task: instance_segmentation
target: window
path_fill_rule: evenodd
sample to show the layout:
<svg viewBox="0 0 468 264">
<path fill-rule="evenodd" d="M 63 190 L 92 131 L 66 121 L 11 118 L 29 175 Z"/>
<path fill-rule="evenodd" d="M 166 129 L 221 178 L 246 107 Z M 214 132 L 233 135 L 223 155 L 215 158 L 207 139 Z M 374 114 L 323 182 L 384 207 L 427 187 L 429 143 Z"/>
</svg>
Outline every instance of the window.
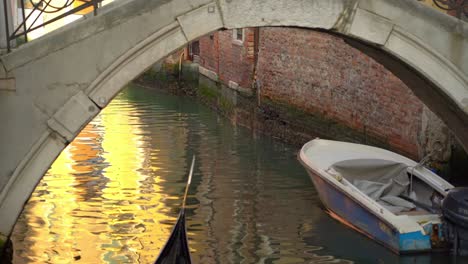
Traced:
<svg viewBox="0 0 468 264">
<path fill-rule="evenodd" d="M 191 55 L 198 55 L 200 54 L 199 41 L 197 40 L 198 41 L 193 41 L 189 46 L 190 51 Z"/>
<path fill-rule="evenodd" d="M 234 29 L 233 32 L 233 39 L 236 41 L 243 42 L 244 40 L 244 30 L 242 29 Z"/>
</svg>

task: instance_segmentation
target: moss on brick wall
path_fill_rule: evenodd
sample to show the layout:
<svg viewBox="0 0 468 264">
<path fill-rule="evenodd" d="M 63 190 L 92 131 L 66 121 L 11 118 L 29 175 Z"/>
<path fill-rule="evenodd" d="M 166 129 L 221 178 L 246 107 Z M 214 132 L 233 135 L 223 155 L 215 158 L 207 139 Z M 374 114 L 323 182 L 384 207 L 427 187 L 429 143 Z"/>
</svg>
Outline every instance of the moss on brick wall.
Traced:
<svg viewBox="0 0 468 264">
<path fill-rule="evenodd" d="M 263 96 L 258 104 L 257 97 L 250 95 L 246 95 L 225 85 L 219 81 L 212 80 L 202 74 L 195 78 L 188 75 L 183 75 L 177 87 L 185 94 L 196 96 L 201 101 L 236 123 L 295 145 L 299 148 L 303 144 L 316 137 L 367 144 L 395 151 L 412 158 L 418 159 L 403 148 L 397 149 L 390 141 L 388 137 L 384 137 L 380 134 L 376 134 L 365 126 L 353 128 L 340 121 L 320 112 L 312 112 L 293 104 L 288 103 L 288 100 L 278 100 Z M 148 73 L 148 78 L 161 80 L 167 84 L 162 87 L 173 92 L 170 86 L 174 78 L 153 73 Z M 189 89 L 183 87 L 188 83 L 194 86 Z M 444 168 L 440 170 L 446 171 L 451 169 Z"/>
<path fill-rule="evenodd" d="M 312 114 L 304 111 L 294 106 L 289 105 L 263 98 L 261 105 L 259 108 L 262 118 L 271 122 L 275 122 L 288 129 L 292 136 L 283 136 L 286 141 L 297 144 L 302 144 L 316 137 L 346 141 L 360 143 L 364 143 L 384 148 L 388 148 L 389 144 L 383 140 L 366 133 L 366 130 L 354 130 L 343 124 L 334 120 L 318 114 Z"/>
<path fill-rule="evenodd" d="M 5 238 L 4 240 L 0 234 L 0 252 L 2 252 L 4 246 L 6 241 L 5 242 Z"/>
<path fill-rule="evenodd" d="M 358 50 L 346 44 L 341 38 L 321 32 L 297 28 L 273 28 L 268 27 L 260 29 L 260 43 L 257 68 L 257 78 L 261 84 L 261 94 L 265 98 L 278 103 L 293 106 L 311 115 L 316 115 L 346 126 L 351 131 L 358 131 L 366 136 L 360 142 L 364 143 L 379 142 L 389 143 L 390 149 L 406 153 L 413 158 L 418 158 L 421 145 L 419 134 L 421 130 L 421 116 L 423 105 L 408 87 L 380 64 Z M 343 140 L 356 137 L 340 127 L 327 128 L 328 133 L 332 132 L 335 139 Z"/>
<path fill-rule="evenodd" d="M 211 80 L 204 76 L 200 76 L 198 85 L 197 90 L 197 95 L 204 103 L 217 110 L 223 114 L 228 118 L 233 119 L 233 115 L 235 112 L 235 103 L 232 97 L 227 94 L 232 93 L 237 93 L 234 91 L 232 91 L 227 87 L 216 81 Z"/>
</svg>

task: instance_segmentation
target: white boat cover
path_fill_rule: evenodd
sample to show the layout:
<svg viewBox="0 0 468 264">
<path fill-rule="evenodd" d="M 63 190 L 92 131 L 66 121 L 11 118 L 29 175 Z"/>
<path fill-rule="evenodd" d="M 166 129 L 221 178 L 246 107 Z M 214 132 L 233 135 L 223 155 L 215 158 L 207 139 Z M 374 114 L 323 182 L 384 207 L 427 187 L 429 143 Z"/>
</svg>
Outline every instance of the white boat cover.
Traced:
<svg viewBox="0 0 468 264">
<path fill-rule="evenodd" d="M 361 191 L 392 212 L 397 213 L 411 210 L 417 207 L 414 204 L 397 196 L 402 195 L 408 196 L 410 181 L 407 172 L 408 165 L 406 164 L 390 160 L 376 159 L 350 159 L 337 162 L 331 166 L 336 171 Z M 410 195 L 413 200 L 417 200 L 414 193 Z"/>
</svg>

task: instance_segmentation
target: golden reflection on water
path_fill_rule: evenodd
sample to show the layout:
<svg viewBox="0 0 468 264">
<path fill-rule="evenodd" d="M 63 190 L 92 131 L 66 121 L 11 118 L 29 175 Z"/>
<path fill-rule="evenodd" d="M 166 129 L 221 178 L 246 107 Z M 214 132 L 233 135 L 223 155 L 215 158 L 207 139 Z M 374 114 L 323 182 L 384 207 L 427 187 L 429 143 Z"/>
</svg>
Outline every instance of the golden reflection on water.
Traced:
<svg viewBox="0 0 468 264">
<path fill-rule="evenodd" d="M 162 180 L 157 177 L 149 179 L 142 169 L 146 160 L 158 158 L 154 149 L 151 153 L 145 153 L 140 146 L 144 142 L 136 109 L 131 104 L 119 101 L 111 104 L 79 134 L 77 138 L 63 151 L 46 174 L 32 195 L 14 231 L 13 238 L 21 240 L 21 248 L 15 247 L 14 263 L 66 263 L 79 260 L 83 263 L 95 263 L 99 262 L 110 263 L 149 263 L 154 261 L 171 230 L 171 225 L 160 225 L 159 220 L 175 220 L 174 215 L 166 213 L 164 200 L 179 198 L 162 195 L 161 188 Z M 154 175 L 160 167 L 150 166 Z M 123 107 L 128 111 L 120 111 Z M 115 110 L 119 114 L 111 114 Z"/>
<path fill-rule="evenodd" d="M 304 170 L 297 161 L 294 148 L 263 137 L 254 137 L 251 132 L 234 126 L 211 111 L 188 99 L 132 87 L 116 97 L 106 109 L 88 125 L 62 153 L 44 177 L 32 195 L 15 227 L 12 237 L 15 263 L 153 263 L 169 235 L 178 213 L 192 152 L 198 156 L 187 202 L 186 217 L 190 249 L 194 263 L 208 264 L 215 263 L 272 263 L 276 264 L 309 263 L 353 263 L 349 259 L 362 263 L 447 263 L 445 258 L 436 259 L 429 255 L 404 257 L 400 258 L 377 244 L 336 222 L 319 208 L 320 202 Z"/>
<path fill-rule="evenodd" d="M 190 247 L 194 263 L 350 263 L 321 253 L 321 248 L 306 242 L 306 236 L 322 237 L 319 221 L 330 221 L 317 206 L 313 206 L 316 200 L 310 180 L 297 162 L 290 147 L 267 140 L 255 139 L 245 130 L 239 129 L 195 103 L 181 98 L 147 91 L 140 88 L 131 88 L 118 95 L 105 110 L 91 122 L 61 154 L 34 191 L 15 227 L 12 237 L 14 252 L 14 263 L 153 263 L 176 221 L 192 152 L 198 155 L 187 204 L 187 224 Z"/>
</svg>

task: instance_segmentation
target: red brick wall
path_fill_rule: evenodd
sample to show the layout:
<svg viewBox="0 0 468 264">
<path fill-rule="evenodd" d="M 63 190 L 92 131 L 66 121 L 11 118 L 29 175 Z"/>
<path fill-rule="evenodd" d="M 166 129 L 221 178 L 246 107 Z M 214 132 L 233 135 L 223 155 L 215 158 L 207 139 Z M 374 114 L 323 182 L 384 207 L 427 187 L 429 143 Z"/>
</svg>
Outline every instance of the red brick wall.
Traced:
<svg viewBox="0 0 468 264">
<path fill-rule="evenodd" d="M 250 88 L 251 86 L 253 76 L 254 56 L 253 52 L 254 34 L 254 29 L 244 29 L 244 41 L 240 42 L 233 39 L 233 30 L 228 30 L 220 31 L 213 33 L 211 39 L 209 35 L 200 38 L 200 65 L 206 68 L 217 73 L 220 79 L 224 84 L 228 85 L 229 81 L 233 81 L 246 88 Z"/>
<path fill-rule="evenodd" d="M 201 67 L 202 66 L 214 72 L 218 72 L 219 58 L 219 47 L 218 32 L 214 32 L 199 39 L 200 55 L 199 53 Z"/>
<path fill-rule="evenodd" d="M 304 29 L 292 28 L 260 28 L 259 56 L 257 70 L 257 77 L 261 84 L 261 96 L 276 102 L 283 103 L 343 124 L 355 130 L 364 132 L 386 142 L 395 149 L 414 157 L 418 157 L 418 138 L 421 128 L 421 116 L 423 105 L 403 83 L 381 65 L 359 51 L 347 45 L 342 39 L 328 34 Z"/>
</svg>

